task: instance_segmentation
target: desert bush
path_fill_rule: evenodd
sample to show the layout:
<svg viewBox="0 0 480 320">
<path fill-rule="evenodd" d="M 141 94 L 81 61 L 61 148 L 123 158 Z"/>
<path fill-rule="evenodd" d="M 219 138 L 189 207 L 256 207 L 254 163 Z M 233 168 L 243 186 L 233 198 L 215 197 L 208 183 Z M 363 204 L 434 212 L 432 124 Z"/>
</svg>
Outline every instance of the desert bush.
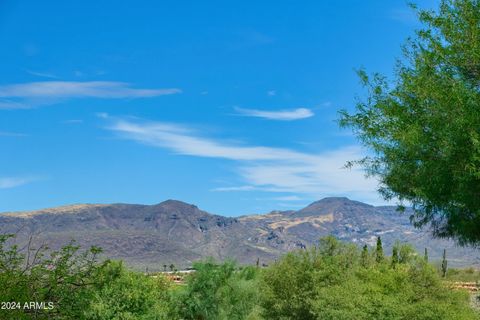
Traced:
<svg viewBox="0 0 480 320">
<path fill-rule="evenodd" d="M 238 269 L 233 261 L 229 261 L 220 264 L 211 259 L 194 264 L 196 272 L 187 279 L 187 285 L 181 290 L 177 291 L 173 299 L 176 303 L 172 317 L 183 319 L 248 319 L 256 319 L 255 313 L 259 312 L 255 308 L 258 301 L 257 268 L 249 267 Z"/>
<path fill-rule="evenodd" d="M 175 319 L 216 320 L 307 319 L 415 319 L 419 320 L 447 319 L 466 320 L 479 318 L 469 306 L 468 293 L 460 291 L 453 291 L 446 286 L 437 269 L 429 264 L 408 245 L 396 244 L 396 257 L 383 256 L 378 260 L 378 247 L 369 250 L 367 246 L 360 250 L 357 246 L 340 242 L 332 237 L 323 238 L 312 248 L 289 252 L 268 268 L 239 267 L 233 262 L 218 263 L 213 260 L 207 260 L 194 264 L 196 272 L 188 276 L 184 285 L 173 284 L 161 275 L 149 276 L 126 269 L 121 262 L 97 260 L 100 249 L 94 247 L 84 251 L 72 243 L 55 252 L 40 247 L 23 253 L 16 246 L 6 245 L 11 236 L 0 236 L 0 296 L 3 301 L 21 302 L 38 301 L 53 302 L 54 309 L 32 309 L 0 310 L 0 319 L 95 319 L 99 320 L 128 319 L 150 320 Z M 452 269 L 451 274 L 472 276 L 472 270 L 461 272 Z"/>
<path fill-rule="evenodd" d="M 415 254 L 410 246 L 397 244 L 401 258 L 398 264 L 393 264 L 384 259 L 380 259 L 376 262 L 364 263 L 365 256 L 357 247 L 341 243 L 330 237 L 321 241 L 319 245 L 310 249 L 290 253 L 262 273 L 261 284 L 262 290 L 261 299 L 262 315 L 267 319 L 383 319 L 475 319 L 479 317 L 473 313 L 468 304 L 468 296 L 465 292 L 453 291 L 445 287 L 436 269 Z M 375 255 L 374 251 L 369 256 Z"/>
</svg>

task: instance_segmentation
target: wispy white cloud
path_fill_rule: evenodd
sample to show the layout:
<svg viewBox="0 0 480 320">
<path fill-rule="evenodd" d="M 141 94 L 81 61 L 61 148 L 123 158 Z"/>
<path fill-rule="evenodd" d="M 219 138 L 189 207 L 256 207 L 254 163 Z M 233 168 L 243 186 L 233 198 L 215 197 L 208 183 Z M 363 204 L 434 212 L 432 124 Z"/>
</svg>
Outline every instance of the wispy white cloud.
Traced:
<svg viewBox="0 0 480 320">
<path fill-rule="evenodd" d="M 287 149 L 265 147 L 261 146 L 233 145 L 219 141 L 198 136 L 193 130 L 180 125 L 157 122 L 148 122 L 140 123 L 122 119 L 117 119 L 109 128 L 126 138 L 154 146 L 167 148 L 172 150 L 179 154 L 216 158 L 221 158 L 240 161 L 269 160 L 296 160 L 304 158 L 304 161 L 310 160 L 314 161 L 315 157 Z"/>
<path fill-rule="evenodd" d="M 39 179 L 35 177 L 0 177 L 0 189 L 7 189 L 17 187 L 28 184 L 37 180 Z"/>
<path fill-rule="evenodd" d="M 18 101 L 14 101 L 9 99 L 0 99 L 0 109 L 27 109 L 31 107 L 32 106 L 27 103 Z"/>
<path fill-rule="evenodd" d="M 35 82 L 20 84 L 16 84 L 0 86 L 0 97 L 5 98 L 37 98 L 41 97 L 54 98 L 81 98 L 85 97 L 102 98 L 127 98 L 150 97 L 180 93 L 182 91 L 176 88 L 160 89 L 142 89 L 132 88 L 130 84 L 122 82 L 102 81 L 78 82 L 70 81 L 46 81 L 42 82 Z"/>
<path fill-rule="evenodd" d="M 285 208 L 290 208 L 288 209 L 293 210 L 295 208 L 303 208 L 307 206 L 309 204 L 300 204 L 284 203 L 278 203 L 277 206 Z"/>
<path fill-rule="evenodd" d="M 281 196 L 272 198 L 272 200 L 285 201 L 305 201 L 305 199 L 303 199 L 295 195 L 291 195 L 289 196 Z"/>
<path fill-rule="evenodd" d="M 28 135 L 24 133 L 13 132 L 5 131 L 0 131 L 0 137 L 27 137 Z"/>
<path fill-rule="evenodd" d="M 334 104 L 330 101 L 326 101 L 322 103 L 321 102 L 320 107 L 330 107 Z"/>
<path fill-rule="evenodd" d="M 77 81 L 43 81 L 18 84 L 13 84 L 0 86 L 0 109 L 11 109 L 28 108 L 34 105 L 55 103 L 62 99 L 73 98 L 98 98 L 107 99 L 130 98 L 142 98 L 176 94 L 182 91 L 177 88 L 160 88 L 154 89 L 134 88 L 129 83 L 109 81 L 87 81 L 83 82 Z"/>
<path fill-rule="evenodd" d="M 251 191 L 258 190 L 272 192 L 300 194 L 304 194 L 311 198 L 317 198 L 323 196 L 348 195 L 361 200 L 379 203 L 379 198 L 376 193 L 377 181 L 373 179 L 366 179 L 362 170 L 356 169 L 346 169 L 342 166 L 348 161 L 360 158 L 364 155 L 360 147 L 354 146 L 344 147 L 316 154 L 307 153 L 285 148 L 278 148 L 232 143 L 202 136 L 197 132 L 189 128 L 175 124 L 159 122 L 146 122 L 138 120 L 115 119 L 109 118 L 111 123 L 107 128 L 123 138 L 149 145 L 166 149 L 179 154 L 201 157 L 229 159 L 235 163 L 237 178 L 244 183 L 239 186 L 216 187 L 213 191 Z"/>
<path fill-rule="evenodd" d="M 269 90 L 268 92 L 267 90 L 267 95 L 270 96 L 275 96 L 276 95 L 276 91 L 274 90 Z"/>
<path fill-rule="evenodd" d="M 314 116 L 314 113 L 310 109 L 304 108 L 300 108 L 289 110 L 265 111 L 267 110 L 249 109 L 235 107 L 235 109 L 238 113 L 238 114 L 246 116 L 263 118 L 272 120 L 289 121 L 303 119 L 308 118 Z"/>
<path fill-rule="evenodd" d="M 211 189 L 211 191 L 227 192 L 234 191 L 252 191 L 258 189 L 253 186 L 248 185 L 244 185 L 245 186 L 222 187 L 220 187 Z"/>
<path fill-rule="evenodd" d="M 304 202 L 308 200 L 300 197 L 296 195 L 288 195 L 286 196 L 282 196 L 268 197 L 256 198 L 255 200 L 265 201 L 266 200 L 271 200 L 280 201 L 291 202 L 289 201 L 296 202 L 300 201 Z"/>
<path fill-rule="evenodd" d="M 83 123 L 83 120 L 79 119 L 71 119 L 63 121 L 64 124 L 79 124 Z"/>
<path fill-rule="evenodd" d="M 55 75 L 51 73 L 45 72 L 39 72 L 26 69 L 28 70 L 25 70 L 28 74 L 40 77 L 48 78 L 53 79 L 58 79 L 58 76 Z"/>
<path fill-rule="evenodd" d="M 98 118 L 104 119 L 108 119 L 109 118 L 109 114 L 105 112 L 99 112 L 95 114 Z"/>
</svg>

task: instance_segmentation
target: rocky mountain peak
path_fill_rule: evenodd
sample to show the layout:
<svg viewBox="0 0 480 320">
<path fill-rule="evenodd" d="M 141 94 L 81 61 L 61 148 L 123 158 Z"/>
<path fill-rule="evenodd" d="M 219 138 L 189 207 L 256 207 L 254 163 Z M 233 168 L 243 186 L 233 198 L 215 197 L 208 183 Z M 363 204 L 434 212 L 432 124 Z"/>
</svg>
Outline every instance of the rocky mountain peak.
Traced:
<svg viewBox="0 0 480 320">
<path fill-rule="evenodd" d="M 167 264 L 189 266 L 193 261 L 211 256 L 217 259 L 234 258 L 241 263 L 253 263 L 257 260 L 272 261 L 285 252 L 314 245 L 321 236 L 333 235 L 342 241 L 352 242 L 361 245 L 374 245 L 378 236 L 382 237 L 386 252 L 390 252 L 392 245 L 398 240 L 412 243 L 420 251 L 427 247 L 432 261 L 441 257 L 444 247 L 448 251 L 453 265 L 480 265 L 480 257 L 477 251 L 470 249 L 457 249 L 452 241 L 432 239 L 429 233 L 412 227 L 406 214 L 399 214 L 392 206 L 376 207 L 344 197 L 329 197 L 312 203 L 299 211 L 273 211 L 269 214 L 244 216 L 237 218 L 214 215 L 200 209 L 195 205 L 172 199 L 153 205 L 117 204 L 104 205 L 96 204 L 67 206 L 36 211 L 0 214 L 0 233 L 19 233 L 16 242 L 23 245 L 32 234 L 36 234 L 38 243 L 46 243 L 52 248 L 59 248 L 74 237 L 83 248 L 93 245 L 102 247 L 106 256 L 113 259 L 123 259 L 131 266 L 141 269 L 146 266 L 152 268 Z"/>
<path fill-rule="evenodd" d="M 181 201 L 172 199 L 168 199 L 168 200 L 162 202 L 154 206 L 159 207 L 161 207 L 170 210 L 177 210 L 181 211 L 188 210 L 199 210 L 197 206 Z"/>
<path fill-rule="evenodd" d="M 360 202 L 352 200 L 346 197 L 327 197 L 312 203 L 306 207 L 302 209 L 295 212 L 295 215 L 300 216 L 314 216 L 327 214 L 331 214 L 339 211 L 346 212 L 350 211 L 352 209 L 358 210 L 359 209 L 373 208 L 373 206 Z"/>
</svg>

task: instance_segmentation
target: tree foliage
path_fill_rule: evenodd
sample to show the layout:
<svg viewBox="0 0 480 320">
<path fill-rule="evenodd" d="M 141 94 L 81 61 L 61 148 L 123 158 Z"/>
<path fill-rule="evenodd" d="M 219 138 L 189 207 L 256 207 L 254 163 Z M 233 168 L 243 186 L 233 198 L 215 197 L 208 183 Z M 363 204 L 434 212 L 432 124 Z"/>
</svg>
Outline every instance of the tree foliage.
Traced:
<svg viewBox="0 0 480 320">
<path fill-rule="evenodd" d="M 475 319 L 479 317 L 468 307 L 468 295 L 463 292 L 454 292 L 445 288 L 436 269 L 412 252 L 410 246 L 397 243 L 396 248 L 400 255 L 393 268 L 391 258 L 385 257 L 377 263 L 365 263 L 361 260 L 366 259 L 365 249 L 361 250 L 354 246 L 344 244 L 330 238 L 314 248 L 290 253 L 264 271 L 261 281 L 261 303 L 264 319 L 328 319 L 343 320 L 356 319 L 360 320 L 391 319 Z M 329 242 L 328 250 L 321 246 Z"/>
<path fill-rule="evenodd" d="M 168 319 L 170 285 L 166 279 L 161 276 L 150 277 L 140 273 L 129 271 L 125 268 L 121 262 L 114 261 L 107 264 L 97 275 L 97 280 L 92 288 L 92 294 L 88 306 L 84 310 L 85 319 L 99 320 L 132 319 L 146 320 L 161 319 Z"/>
<path fill-rule="evenodd" d="M 95 281 L 98 272 L 105 264 L 99 263 L 97 258 L 101 250 L 95 246 L 81 253 L 74 241 L 57 251 L 50 251 L 44 246 L 33 247 L 31 240 L 24 251 L 20 252 L 16 245 L 9 245 L 9 240 L 13 239 L 13 235 L 0 235 L 0 279 L 1 297 L 3 302 L 15 302 L 19 305 L 11 311 L 14 319 L 83 319 L 84 306 L 90 304 L 90 290 Z M 53 308 L 24 307 L 28 302 L 37 302 L 52 303 Z"/>
<path fill-rule="evenodd" d="M 197 320 L 326 319 L 415 319 L 419 320 L 436 319 L 449 319 L 468 320 L 478 318 L 468 306 L 468 297 L 465 292 L 453 291 L 444 285 L 437 270 L 427 263 L 407 245 L 396 244 L 397 258 L 383 256 L 382 261 L 375 261 L 376 248 L 364 247 L 361 251 L 355 244 L 345 244 L 332 237 L 321 238 L 317 246 L 289 253 L 269 267 L 259 268 L 252 266 L 240 267 L 230 261 L 218 263 L 210 259 L 194 264 L 196 271 L 187 277 L 185 284 L 177 285 L 161 275 L 149 276 L 126 269 L 121 262 L 109 261 L 100 262 L 97 258 L 99 248 L 82 251 L 72 243 L 57 251 L 33 250 L 33 257 L 15 247 L 7 244 L 8 237 L 1 237 L 0 242 L 0 297 L 3 302 L 53 301 L 55 307 L 51 309 L 26 309 L 0 310 L 0 319 L 35 319 L 134 320 L 193 319 Z"/>
<path fill-rule="evenodd" d="M 257 268 L 251 267 L 246 267 L 238 271 L 234 262 L 230 261 L 220 264 L 210 259 L 202 262 L 198 262 L 193 265 L 196 271 L 192 276 L 188 278 L 186 287 L 175 294 L 175 299 L 174 311 L 171 315 L 171 319 L 197 319 L 202 320 L 213 319 L 245 319 L 255 312 L 255 307 L 258 301 L 257 272 Z"/>
<path fill-rule="evenodd" d="M 167 282 L 162 278 L 155 279 L 147 277 L 143 274 L 127 271 L 120 262 L 104 261 L 97 260 L 101 250 L 96 247 L 81 251 L 79 246 L 72 242 L 59 250 L 50 250 L 44 246 L 34 247 L 31 240 L 23 251 L 10 243 L 14 235 L 0 235 L 0 298 L 1 302 L 19 303 L 14 308 L 0 309 L 0 319 L 136 319 L 166 319 L 167 312 L 166 308 L 168 289 Z M 46 305 L 24 308 L 31 302 L 45 303 Z"/>
<path fill-rule="evenodd" d="M 415 214 L 411 218 L 416 227 L 431 224 L 435 236 L 456 238 L 461 244 L 480 244 L 480 45 L 480 2 L 476 0 L 442 0 L 437 11 L 418 10 L 418 16 L 424 27 L 405 46 L 403 59 L 399 61 L 393 82 L 389 83 L 384 76 L 377 74 L 370 76 L 364 71 L 359 72 L 362 83 L 369 90 L 366 98 L 358 102 L 354 113 L 341 111 L 340 125 L 352 128 L 361 141 L 372 151 L 371 155 L 357 162 L 364 166 L 369 174 L 378 177 L 381 184 L 380 191 L 386 199 L 396 198 L 413 204 Z"/>
</svg>

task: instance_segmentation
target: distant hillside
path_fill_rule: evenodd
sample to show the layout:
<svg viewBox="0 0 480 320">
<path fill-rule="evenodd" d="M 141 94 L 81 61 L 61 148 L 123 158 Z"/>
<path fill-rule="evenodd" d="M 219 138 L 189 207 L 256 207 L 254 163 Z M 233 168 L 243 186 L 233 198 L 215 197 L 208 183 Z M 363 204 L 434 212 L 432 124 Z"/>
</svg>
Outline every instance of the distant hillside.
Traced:
<svg viewBox="0 0 480 320">
<path fill-rule="evenodd" d="M 46 243 L 53 248 L 58 248 L 74 238 L 82 246 L 96 245 L 103 248 L 106 257 L 125 260 L 131 267 L 157 270 L 172 263 L 179 267 L 189 266 L 193 261 L 209 256 L 219 259 L 233 258 L 242 263 L 255 263 L 258 257 L 262 263 L 267 263 L 287 251 L 312 245 L 322 236 L 332 234 L 342 240 L 356 243 L 374 245 L 377 236 L 381 236 L 388 253 L 392 244 L 397 240 L 414 244 L 421 252 L 426 247 L 432 260 L 440 259 L 442 250 L 446 248 L 451 266 L 480 266 L 480 250 L 457 248 L 452 241 L 432 239 L 427 232 L 416 230 L 409 224 L 408 213 L 403 215 L 396 212 L 394 207 L 377 207 L 344 198 L 325 198 L 297 211 L 276 211 L 261 215 L 252 215 L 233 218 L 210 214 L 190 204 L 174 200 L 168 200 L 156 205 L 113 204 L 109 205 L 74 205 L 36 211 L 7 213 L 0 214 L 0 233 L 19 233 L 18 242 L 25 242 L 30 235 L 35 235 L 35 244 Z"/>
</svg>

